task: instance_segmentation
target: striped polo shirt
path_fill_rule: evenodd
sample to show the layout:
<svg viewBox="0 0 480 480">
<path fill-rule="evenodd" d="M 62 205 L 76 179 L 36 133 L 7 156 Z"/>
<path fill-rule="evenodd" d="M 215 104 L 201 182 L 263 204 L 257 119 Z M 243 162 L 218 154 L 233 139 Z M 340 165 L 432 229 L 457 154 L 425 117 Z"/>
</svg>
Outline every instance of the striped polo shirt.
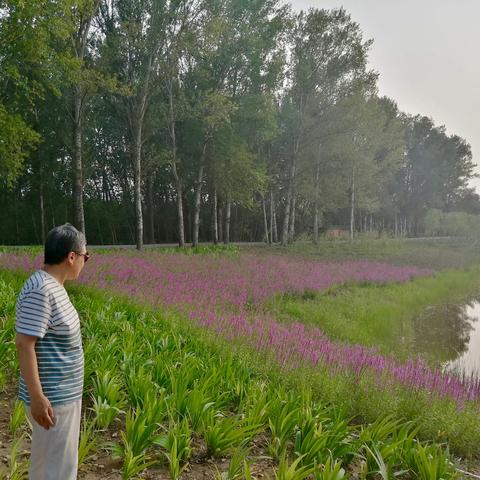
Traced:
<svg viewBox="0 0 480 480">
<path fill-rule="evenodd" d="M 30 276 L 20 292 L 16 307 L 16 320 L 15 329 L 17 333 L 38 337 L 35 346 L 39 375 L 44 395 L 48 398 L 52 405 L 61 405 L 70 403 L 81 398 L 83 389 L 83 373 L 84 361 L 79 316 L 72 304 L 65 289 L 53 276 L 42 270 L 38 270 Z M 27 387 L 22 376 L 20 377 L 19 398 L 30 406 L 30 400 Z"/>
</svg>

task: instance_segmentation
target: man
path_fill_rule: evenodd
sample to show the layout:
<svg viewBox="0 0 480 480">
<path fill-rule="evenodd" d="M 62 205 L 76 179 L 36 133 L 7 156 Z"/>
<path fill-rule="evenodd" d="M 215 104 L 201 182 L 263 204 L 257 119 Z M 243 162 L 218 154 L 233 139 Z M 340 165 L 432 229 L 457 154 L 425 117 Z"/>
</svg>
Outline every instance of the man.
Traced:
<svg viewBox="0 0 480 480">
<path fill-rule="evenodd" d="M 44 253 L 44 267 L 31 275 L 24 285 L 18 297 L 16 316 L 16 344 L 21 373 L 19 395 L 26 405 L 29 418 L 32 424 L 32 440 L 29 475 L 29 480 L 74 480 L 77 476 L 81 404 L 83 385 L 83 366 L 84 362 L 79 318 L 63 285 L 65 281 L 77 279 L 89 256 L 84 235 L 69 223 L 50 230 L 47 236 Z"/>
</svg>

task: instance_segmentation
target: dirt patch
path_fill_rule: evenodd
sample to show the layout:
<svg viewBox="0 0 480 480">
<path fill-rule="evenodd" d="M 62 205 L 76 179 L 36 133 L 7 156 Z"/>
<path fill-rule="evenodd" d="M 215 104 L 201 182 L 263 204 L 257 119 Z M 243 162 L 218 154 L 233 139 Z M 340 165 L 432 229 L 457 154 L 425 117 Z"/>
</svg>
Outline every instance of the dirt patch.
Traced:
<svg viewBox="0 0 480 480">
<path fill-rule="evenodd" d="M 113 459 L 109 450 L 101 445 L 118 441 L 119 433 L 113 426 L 107 431 L 98 433 L 98 447 L 80 467 L 78 475 L 78 480 L 121 480 L 121 460 Z M 199 436 L 193 433 L 192 444 L 192 454 L 188 465 L 181 476 L 182 480 L 214 480 L 219 472 L 228 470 L 229 458 L 214 459 L 207 456 L 207 450 L 204 440 Z M 11 449 L 13 438 L 9 425 L 11 413 L 16 400 L 17 390 L 9 386 L 5 391 L 0 393 L 0 474 L 9 472 Z M 251 453 L 248 458 L 253 479 L 275 479 L 275 462 L 268 456 L 267 449 L 268 436 L 261 434 L 250 443 Z M 138 478 L 148 480 L 170 480 L 169 470 L 162 456 L 158 451 L 159 463 L 141 473 Z M 20 444 L 17 453 L 17 462 L 27 462 L 30 450 L 29 425 L 23 424 L 16 435 L 23 436 L 23 440 Z M 480 477 L 480 461 L 462 462 L 457 465 L 459 469 L 471 473 Z M 349 476 L 354 480 L 359 478 L 359 466 L 354 463 L 349 468 Z M 475 478 L 464 474 L 461 478 Z"/>
<path fill-rule="evenodd" d="M 113 428 L 99 434 L 98 443 L 99 446 L 79 468 L 78 480 L 121 480 L 121 460 L 113 459 L 109 451 L 100 445 L 117 441 L 119 436 Z M 201 437 L 194 435 L 192 442 L 192 454 L 188 465 L 181 476 L 182 480 L 213 480 L 218 472 L 222 472 L 228 470 L 229 458 L 212 459 L 207 456 L 205 443 Z M 17 395 L 16 388 L 9 388 L 0 394 L 0 473 L 8 474 L 12 443 L 14 439 L 9 427 L 10 417 Z M 266 457 L 266 437 L 259 436 L 251 444 L 251 454 L 248 458 L 251 463 L 251 471 L 253 478 L 259 479 L 268 478 L 274 478 L 274 464 L 272 460 Z M 159 450 L 158 455 L 159 463 L 145 470 L 138 477 L 147 480 L 170 480 L 168 468 Z M 20 444 L 17 455 L 17 462 L 27 462 L 30 450 L 30 437 L 28 425 L 24 423 L 16 434 L 17 438 L 23 434 L 24 438 Z"/>
</svg>

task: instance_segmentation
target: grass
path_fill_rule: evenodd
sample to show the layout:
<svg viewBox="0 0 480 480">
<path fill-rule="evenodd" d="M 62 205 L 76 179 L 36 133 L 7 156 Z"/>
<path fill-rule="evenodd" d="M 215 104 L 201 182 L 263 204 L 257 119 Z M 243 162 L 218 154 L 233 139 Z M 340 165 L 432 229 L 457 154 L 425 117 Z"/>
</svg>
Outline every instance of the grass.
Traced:
<svg viewBox="0 0 480 480">
<path fill-rule="evenodd" d="M 78 285 L 67 288 L 82 318 L 86 363 L 84 442 L 84 459 L 103 446 L 97 441 L 102 428 L 120 430 L 120 442 L 110 446 L 111 451 L 122 456 L 123 478 L 133 478 L 144 469 L 161 466 L 174 479 L 185 469 L 198 446 L 192 439 L 203 439 L 205 449 L 213 456 L 230 456 L 232 468 L 240 478 L 248 478 L 256 455 L 269 455 L 276 459 L 272 478 L 300 478 L 313 468 L 315 478 L 339 478 L 360 466 L 360 479 L 377 475 L 389 478 L 403 471 L 406 478 L 456 478 L 447 449 L 454 455 L 479 460 L 480 428 L 478 404 L 465 403 L 460 410 L 454 402 L 431 397 L 428 393 L 388 384 L 367 373 L 360 378 L 317 367 L 301 366 L 293 371 L 283 368 L 266 352 L 260 353 L 246 343 L 227 343 L 211 331 L 193 326 L 186 317 L 170 310 L 156 311 L 123 298 Z M 459 301 L 476 293 L 480 284 L 478 266 L 460 270 L 443 270 L 430 277 L 403 284 L 337 286 L 323 293 L 276 297 L 269 305 L 284 321 L 296 320 L 318 326 L 333 338 L 348 342 L 375 345 L 386 354 L 396 350 L 400 358 L 408 357 L 413 320 L 426 306 Z M 410 244 L 405 241 L 330 242 L 316 246 L 301 244 L 288 247 L 289 253 L 320 259 L 369 259 L 424 266 L 441 270 L 446 267 L 480 264 L 480 257 L 475 246 L 457 244 Z M 13 342 L 13 319 L 16 294 L 27 276 L 0 270 L 0 392 L 18 373 Z M 267 439 L 264 452 L 251 452 L 256 435 Z M 193 253 L 218 254 L 237 254 L 237 249 L 204 250 Z M 17 430 L 20 416 L 14 412 L 11 421 Z M 398 348 L 398 337 L 406 338 L 403 352 Z M 284 254 L 285 250 L 277 247 L 259 247 Z"/>
<path fill-rule="evenodd" d="M 427 239 L 423 240 L 413 239 L 394 239 L 384 238 L 380 239 L 360 238 L 353 241 L 323 241 L 316 245 L 310 242 L 296 242 L 286 248 L 279 246 L 265 247 L 281 254 L 287 251 L 291 254 L 299 255 L 321 260 L 363 260 L 386 261 L 393 264 L 432 268 L 438 270 L 467 267 L 475 264 L 480 265 L 480 245 L 473 242 L 459 239 L 443 240 Z"/>
<path fill-rule="evenodd" d="M 269 303 L 269 307 L 276 313 L 277 318 L 286 321 L 299 321 L 305 324 L 314 325 L 321 329 L 332 339 L 371 346 L 376 346 L 384 355 L 393 353 L 402 360 L 417 355 L 414 346 L 415 342 L 414 319 L 422 314 L 427 307 L 448 304 L 461 304 L 480 291 L 480 267 L 476 266 L 461 270 L 446 270 L 427 277 L 417 278 L 407 283 L 392 283 L 380 285 L 370 284 L 349 284 L 334 287 L 322 292 L 307 292 L 301 295 L 279 295 Z"/>
<path fill-rule="evenodd" d="M 122 403 L 110 420 L 121 433 L 122 443 L 113 447 L 111 451 L 123 454 L 123 477 L 127 478 L 156 463 L 171 462 L 167 467 L 170 472 L 180 472 L 188 461 L 190 432 L 205 440 L 212 455 L 224 450 L 226 455 L 248 448 L 256 435 L 267 435 L 267 450 L 278 459 L 277 473 L 295 464 L 294 470 L 317 468 L 317 475 L 324 473 L 325 451 L 339 452 L 331 461 L 348 469 L 354 458 L 368 468 L 370 454 L 366 446 L 393 471 L 408 470 L 414 476 L 427 467 L 421 453 L 413 457 L 406 443 L 396 447 L 394 455 L 386 446 L 396 442 L 402 428 L 418 428 L 414 449 L 427 448 L 428 442 L 448 443 L 455 454 L 464 456 L 477 454 L 480 440 L 478 409 L 467 404 L 462 412 L 450 402 L 431 399 L 424 393 L 392 388 L 386 390 L 374 377 L 366 376 L 359 380 L 347 375 L 336 375 L 322 369 L 303 368 L 293 371 L 285 371 L 267 355 L 261 356 L 247 345 L 233 345 L 222 341 L 212 332 L 194 327 L 182 316 L 168 311 L 158 312 L 119 297 L 113 297 L 86 287 L 68 288 L 82 319 L 86 361 L 85 396 L 89 421 L 97 422 L 98 430 L 102 421 L 92 410 L 92 398 L 101 398 L 104 403 Z M 15 296 L 26 276 L 0 270 L 0 315 L 13 341 L 13 319 Z M 393 429 L 378 437 L 376 445 L 365 444 L 361 433 L 379 421 L 386 421 Z M 454 478 L 455 474 L 442 447 L 429 456 L 433 468 L 446 468 L 447 474 L 442 478 Z M 12 359 L 14 352 L 11 348 L 0 359 L 0 367 L 12 369 L 7 376 L 12 378 L 18 374 L 18 367 Z M 165 428 L 178 434 L 167 441 L 158 441 Z M 124 395 L 119 399 L 111 379 L 118 383 Z M 303 454 L 295 453 L 295 442 Z M 88 441 L 95 443 L 90 430 Z M 390 414 L 397 420 L 387 420 Z"/>
</svg>

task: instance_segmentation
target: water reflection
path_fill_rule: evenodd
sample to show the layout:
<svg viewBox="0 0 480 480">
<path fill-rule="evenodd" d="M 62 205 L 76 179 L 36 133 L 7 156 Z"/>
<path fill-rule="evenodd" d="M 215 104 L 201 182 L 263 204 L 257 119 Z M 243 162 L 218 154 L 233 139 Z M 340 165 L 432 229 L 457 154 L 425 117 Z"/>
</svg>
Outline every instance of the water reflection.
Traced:
<svg viewBox="0 0 480 480">
<path fill-rule="evenodd" d="M 455 372 L 461 375 L 469 376 L 473 375 L 480 376 L 480 303 L 479 299 L 475 299 L 463 305 L 452 305 L 430 308 L 421 316 L 414 320 L 414 349 L 416 353 L 439 364 L 446 370 Z"/>
</svg>

